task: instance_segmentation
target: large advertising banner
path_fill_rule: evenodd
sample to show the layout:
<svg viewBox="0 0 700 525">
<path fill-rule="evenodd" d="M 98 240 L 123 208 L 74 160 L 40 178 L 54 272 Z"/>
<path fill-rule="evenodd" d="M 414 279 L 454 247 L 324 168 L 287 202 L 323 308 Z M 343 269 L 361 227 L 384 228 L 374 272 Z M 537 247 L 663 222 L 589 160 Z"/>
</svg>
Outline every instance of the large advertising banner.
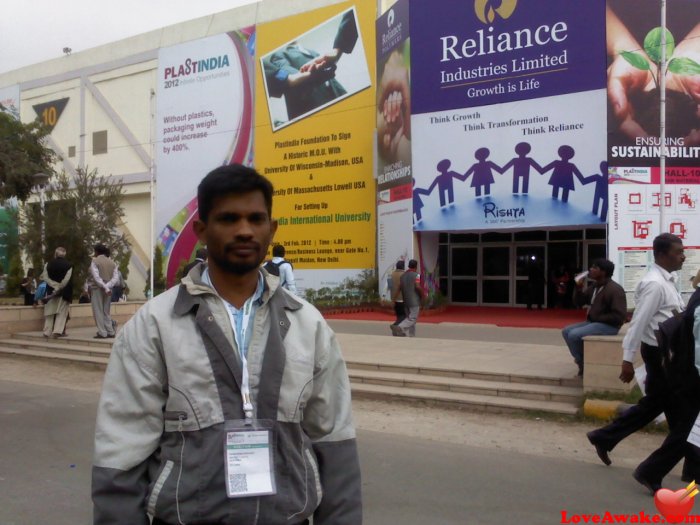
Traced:
<svg viewBox="0 0 700 525">
<path fill-rule="evenodd" d="M 0 88 L 0 103 L 3 107 L 3 111 L 12 115 L 19 120 L 20 118 L 20 88 L 18 84 L 6 87 Z"/>
<path fill-rule="evenodd" d="M 370 0 L 337 4 L 257 26 L 256 67 L 256 168 L 273 182 L 275 189 L 273 214 L 280 224 L 274 241 L 285 246 L 287 259 L 293 263 L 298 289 L 302 292 L 340 288 L 346 279 L 353 279 L 375 266 L 376 222 L 374 203 L 373 148 L 376 103 L 374 85 L 375 55 L 373 47 L 375 4 Z"/>
<path fill-rule="evenodd" d="M 685 246 L 686 258 L 678 283 L 681 293 L 687 298 L 692 292 L 690 280 L 700 268 L 700 142 L 700 107 L 700 48 L 697 43 L 700 33 L 700 15 L 696 2 L 685 0 L 674 1 L 667 9 L 667 68 L 661 71 L 661 9 L 659 0 L 609 0 L 607 9 L 609 78 L 608 85 L 608 144 L 610 217 L 609 230 L 609 258 L 616 263 L 615 279 L 623 285 L 628 295 L 628 305 L 633 306 L 633 295 L 635 287 L 653 261 L 652 244 L 654 237 L 663 232 L 669 232 L 681 237 Z M 660 138 L 660 103 L 659 84 L 661 74 L 666 78 L 666 140 L 662 146 Z M 666 165 L 663 191 L 660 162 L 663 146 L 666 157 Z"/>
<path fill-rule="evenodd" d="M 197 215 L 196 188 L 206 173 L 218 166 L 231 163 L 251 164 L 252 159 L 253 79 L 254 27 L 218 35 L 159 50 L 156 122 L 157 138 L 156 148 L 157 176 L 156 233 L 158 246 L 162 249 L 168 287 L 174 283 L 180 266 L 191 258 L 197 242 L 191 223 Z"/>
<path fill-rule="evenodd" d="M 380 279 L 378 280 L 380 297 L 390 301 L 391 292 L 390 277 L 397 261 L 413 259 L 412 206 L 412 181 L 410 111 L 410 50 L 408 0 L 399 0 L 376 22 L 377 73 L 377 109 L 376 113 L 377 143 L 377 261 Z"/>
<path fill-rule="evenodd" d="M 602 224 L 606 221 L 607 174 L 605 140 L 605 5 L 603 1 L 504 0 L 500 2 L 446 0 L 436 3 L 419 2 L 411 5 L 412 112 L 414 229 L 419 231 L 480 230 Z"/>
</svg>

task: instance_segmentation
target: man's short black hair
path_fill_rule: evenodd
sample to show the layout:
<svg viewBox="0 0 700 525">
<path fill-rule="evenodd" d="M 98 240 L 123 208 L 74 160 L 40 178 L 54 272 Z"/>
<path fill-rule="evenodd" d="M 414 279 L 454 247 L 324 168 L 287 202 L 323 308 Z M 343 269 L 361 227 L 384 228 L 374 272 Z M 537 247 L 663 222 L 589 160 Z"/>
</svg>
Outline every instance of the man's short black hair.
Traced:
<svg viewBox="0 0 700 525">
<path fill-rule="evenodd" d="M 219 167 L 208 173 L 199 184 L 197 193 L 199 216 L 200 220 L 206 223 L 215 199 L 231 194 L 244 194 L 258 191 L 263 194 L 269 216 L 272 217 L 272 206 L 273 186 L 269 180 L 258 173 L 255 169 L 238 164 L 232 164 Z"/>
<path fill-rule="evenodd" d="M 285 249 L 283 245 L 281 244 L 275 244 L 272 249 L 272 253 L 273 257 L 284 257 L 285 255 Z"/>
<path fill-rule="evenodd" d="M 198 259 L 206 260 L 208 256 L 208 252 L 207 252 L 206 248 L 200 248 L 196 250 L 195 258 Z"/>
<path fill-rule="evenodd" d="M 402 260 L 397 261 L 396 265 L 396 269 L 399 270 L 404 270 L 405 268 L 405 262 L 402 258 Z"/>
<path fill-rule="evenodd" d="M 596 267 L 605 273 L 607 278 L 611 278 L 614 272 L 615 266 L 613 262 L 603 258 L 593 261 L 592 266 Z"/>
<path fill-rule="evenodd" d="M 109 257 L 110 255 L 110 250 L 103 244 L 98 244 L 94 246 L 94 250 L 97 255 L 103 255 Z"/>
<path fill-rule="evenodd" d="M 668 254 L 673 244 L 682 244 L 682 239 L 675 235 L 670 233 L 662 233 L 655 238 L 653 242 L 653 253 L 655 258 L 663 254 Z"/>
<path fill-rule="evenodd" d="M 418 264 L 417 260 L 413 259 L 410 259 L 408 263 L 408 268 L 411 269 L 416 269 L 418 265 Z"/>
</svg>

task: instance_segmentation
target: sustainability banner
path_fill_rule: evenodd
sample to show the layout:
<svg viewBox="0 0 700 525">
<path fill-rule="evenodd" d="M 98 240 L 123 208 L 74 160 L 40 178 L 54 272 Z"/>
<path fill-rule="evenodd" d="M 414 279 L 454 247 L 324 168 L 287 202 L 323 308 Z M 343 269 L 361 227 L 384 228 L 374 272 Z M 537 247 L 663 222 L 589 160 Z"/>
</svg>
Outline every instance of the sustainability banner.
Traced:
<svg viewBox="0 0 700 525">
<path fill-rule="evenodd" d="M 161 49 L 159 53 L 156 122 L 157 138 L 156 155 L 157 167 L 157 190 L 156 223 L 157 245 L 162 249 L 168 287 L 174 283 L 180 266 L 189 259 L 196 247 L 197 240 L 191 225 L 197 214 L 196 188 L 206 173 L 218 166 L 231 163 L 251 164 L 252 160 L 253 79 L 254 31 L 252 27 Z"/>
<path fill-rule="evenodd" d="M 679 290 L 686 298 L 693 292 L 690 280 L 700 268 L 700 208 L 697 203 L 700 192 L 700 141 L 699 94 L 700 51 L 698 47 L 700 20 L 697 3 L 689 0 L 677 0 L 667 7 L 667 68 L 661 70 L 661 9 L 659 0 L 609 0 L 607 9 L 609 78 L 608 83 L 608 151 L 610 195 L 609 258 L 616 263 L 616 278 L 626 290 L 629 304 L 633 305 L 634 288 L 653 261 L 652 244 L 654 237 L 663 232 L 673 233 L 684 240 L 686 259 L 678 281 Z M 666 81 L 666 137 L 663 143 L 660 138 L 660 102 L 659 83 L 662 75 Z M 661 173 L 660 162 L 662 150 L 666 157 L 665 173 Z"/>
<path fill-rule="evenodd" d="M 419 231 L 482 230 L 600 224 L 606 222 L 607 173 L 605 141 L 605 65 L 604 61 L 605 5 L 603 0 L 585 2 L 540 0 L 469 1 L 448 0 L 437 3 L 416 3 L 411 5 L 412 41 L 411 49 L 413 170 L 415 182 L 413 190 L 414 229 Z"/>
<path fill-rule="evenodd" d="M 285 246 L 287 259 L 293 263 L 299 290 L 339 289 L 343 281 L 375 266 L 376 219 L 374 206 L 373 147 L 376 103 L 374 85 L 375 58 L 373 50 L 375 4 L 370 0 L 342 3 L 257 26 L 256 85 L 256 168 L 273 182 L 275 189 L 273 214 L 280 224 L 274 241 Z"/>
</svg>

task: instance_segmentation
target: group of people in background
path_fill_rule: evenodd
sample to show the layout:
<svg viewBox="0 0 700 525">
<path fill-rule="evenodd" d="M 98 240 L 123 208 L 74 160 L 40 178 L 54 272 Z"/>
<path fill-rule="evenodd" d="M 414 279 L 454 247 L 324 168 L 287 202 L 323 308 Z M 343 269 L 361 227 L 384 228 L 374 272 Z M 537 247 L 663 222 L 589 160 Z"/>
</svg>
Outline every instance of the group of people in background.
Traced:
<svg viewBox="0 0 700 525">
<path fill-rule="evenodd" d="M 45 264 L 37 281 L 34 269 L 30 268 L 20 284 L 25 306 L 44 306 L 44 321 L 43 335 L 47 338 L 58 338 L 66 335 L 65 327 L 70 317 L 70 305 L 73 299 L 73 266 L 66 258 L 66 250 L 62 247 L 56 247 L 52 260 Z M 114 337 L 117 323 L 111 316 L 111 303 L 126 300 L 126 283 L 118 266 L 110 257 L 109 247 L 98 243 L 94 248 L 94 253 L 79 300 L 80 303 L 91 303 L 97 331 L 95 338 L 104 339 Z"/>
<path fill-rule="evenodd" d="M 635 309 L 622 343 L 623 357 L 619 379 L 624 383 L 630 383 L 635 376 L 634 362 L 639 351 L 644 364 L 645 378 L 641 386 L 644 396 L 609 424 L 586 434 L 604 465 L 611 465 L 609 454 L 619 442 L 664 414 L 669 426 L 669 434 L 660 447 L 636 468 L 632 476 L 653 494 L 662 488 L 663 479 L 681 459 L 685 459 L 682 472 L 684 483 L 700 479 L 700 448 L 686 441 L 700 410 L 700 309 L 700 271 L 693 281 L 695 291 L 686 305 L 677 287 L 678 271 L 682 268 L 685 258 L 682 240 L 673 234 L 665 233 L 655 237 L 653 244 L 654 262 L 635 288 Z M 592 335 L 616 335 L 625 322 L 627 314 L 626 296 L 623 288 L 611 279 L 615 264 L 605 259 L 599 259 L 592 264 L 587 275 L 582 275 L 576 282 L 575 302 L 588 308 L 586 321 L 565 327 L 561 332 L 582 377 L 584 369 L 584 337 Z M 687 359 L 679 365 L 682 355 L 688 355 Z"/>
</svg>

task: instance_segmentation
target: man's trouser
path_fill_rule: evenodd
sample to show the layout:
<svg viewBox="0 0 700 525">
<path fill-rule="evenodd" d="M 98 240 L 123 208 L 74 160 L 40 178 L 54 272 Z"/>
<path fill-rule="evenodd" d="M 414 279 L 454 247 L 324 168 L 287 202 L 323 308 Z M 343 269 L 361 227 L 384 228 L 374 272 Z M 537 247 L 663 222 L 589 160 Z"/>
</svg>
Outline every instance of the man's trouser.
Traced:
<svg viewBox="0 0 700 525">
<path fill-rule="evenodd" d="M 111 300 L 111 294 L 107 294 L 102 288 L 91 288 L 91 302 L 92 310 L 97 329 L 98 336 L 107 337 L 113 337 L 115 334 L 110 312 Z"/>
</svg>

